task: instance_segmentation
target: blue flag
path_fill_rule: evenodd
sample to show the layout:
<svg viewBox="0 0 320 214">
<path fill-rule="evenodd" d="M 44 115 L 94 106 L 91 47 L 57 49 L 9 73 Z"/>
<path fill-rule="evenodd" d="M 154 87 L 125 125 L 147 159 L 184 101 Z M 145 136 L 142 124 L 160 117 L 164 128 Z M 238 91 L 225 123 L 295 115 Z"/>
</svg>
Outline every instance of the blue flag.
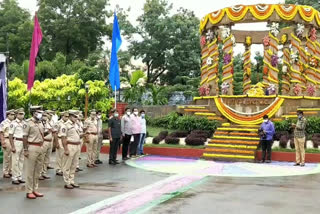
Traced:
<svg viewBox="0 0 320 214">
<path fill-rule="evenodd" d="M 122 41 L 121 37 L 120 32 L 118 21 L 116 14 L 115 12 L 114 15 L 113 29 L 112 36 L 112 43 L 111 58 L 110 67 L 109 78 L 112 90 L 119 90 L 120 88 L 120 81 L 119 66 L 118 62 L 117 53 L 121 45 Z"/>
</svg>

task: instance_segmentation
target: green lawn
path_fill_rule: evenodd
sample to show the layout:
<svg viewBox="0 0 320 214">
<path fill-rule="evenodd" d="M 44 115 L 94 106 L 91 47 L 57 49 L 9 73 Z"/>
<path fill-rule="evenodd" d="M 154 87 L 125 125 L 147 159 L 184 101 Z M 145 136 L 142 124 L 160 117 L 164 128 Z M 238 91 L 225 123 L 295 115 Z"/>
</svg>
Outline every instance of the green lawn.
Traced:
<svg viewBox="0 0 320 214">
<path fill-rule="evenodd" d="M 177 130 L 168 129 L 160 127 L 147 126 L 147 132 L 148 132 L 150 137 L 154 137 L 158 136 L 158 134 L 162 131 L 168 131 L 169 133 L 169 134 Z"/>
<path fill-rule="evenodd" d="M 272 148 L 272 151 L 285 152 L 295 152 L 295 149 L 290 149 L 286 148 L 286 149 L 278 147 L 274 148 Z M 320 149 L 308 148 L 306 150 L 305 148 L 305 153 L 320 153 Z"/>
</svg>

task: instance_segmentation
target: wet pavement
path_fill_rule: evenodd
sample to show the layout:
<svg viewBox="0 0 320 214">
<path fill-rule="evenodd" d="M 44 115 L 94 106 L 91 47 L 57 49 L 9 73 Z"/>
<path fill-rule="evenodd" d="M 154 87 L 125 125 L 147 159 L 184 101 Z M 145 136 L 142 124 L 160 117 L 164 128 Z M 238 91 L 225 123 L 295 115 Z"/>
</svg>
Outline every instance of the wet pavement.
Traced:
<svg viewBox="0 0 320 214">
<path fill-rule="evenodd" d="M 194 169 L 199 169 L 193 160 L 155 157 L 153 156 L 131 161 L 131 165 L 123 164 L 112 166 L 106 164 L 107 155 L 103 155 L 104 164 L 94 169 L 87 169 L 77 174 L 76 181 L 81 185 L 81 189 L 67 190 L 63 188 L 63 178 L 54 175 L 54 170 L 49 170 L 52 179 L 40 182 L 40 191 L 45 194 L 44 198 L 33 200 L 25 199 L 24 186 L 12 186 L 10 180 L 0 178 L 0 199 L 1 213 L 12 214 L 31 214 L 43 213 L 47 214 L 82 213 L 97 213 L 101 214 L 110 213 L 152 213 L 156 214 L 175 213 L 192 214 L 196 213 L 247 214 L 271 214 L 275 213 L 286 214 L 304 213 L 308 214 L 319 213 L 320 183 L 320 174 L 277 177 L 225 177 L 207 176 L 208 171 L 201 170 L 195 173 Z M 164 167 L 168 171 L 174 171 L 178 168 L 182 168 L 183 165 L 189 165 L 188 170 L 183 173 L 173 174 L 165 173 Z M 85 167 L 85 156 L 81 161 Z M 205 167 L 204 163 L 200 162 L 201 166 Z M 146 167 L 153 166 L 152 170 Z M 277 171 L 279 168 L 271 168 Z"/>
<path fill-rule="evenodd" d="M 40 181 L 39 188 L 39 192 L 44 193 L 46 197 L 33 200 L 29 200 L 25 198 L 24 186 L 15 186 L 11 184 L 11 180 L 9 179 L 0 178 L 0 213 L 13 214 L 35 214 L 39 213 L 52 214 L 62 214 L 69 213 L 105 199 L 131 191 L 145 186 L 166 178 L 169 176 L 164 173 L 146 171 L 128 166 L 124 163 L 114 166 L 107 164 L 107 156 L 103 155 L 102 161 L 105 162 L 97 168 L 89 169 L 85 168 L 85 157 L 82 158 L 81 163 L 83 170 L 85 171 L 77 173 L 76 180 L 82 188 L 69 190 L 63 188 L 64 185 L 63 178 L 59 176 L 55 176 L 55 170 L 49 170 L 50 180 Z M 1 170 L 2 168 L 2 164 L 0 164 Z"/>
</svg>

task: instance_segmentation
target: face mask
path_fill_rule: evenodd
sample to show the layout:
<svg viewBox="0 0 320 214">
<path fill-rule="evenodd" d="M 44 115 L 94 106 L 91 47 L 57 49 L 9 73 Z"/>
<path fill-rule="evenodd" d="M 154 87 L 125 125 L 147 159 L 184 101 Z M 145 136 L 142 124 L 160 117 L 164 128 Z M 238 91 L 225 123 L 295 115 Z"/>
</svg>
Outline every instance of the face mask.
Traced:
<svg viewBox="0 0 320 214">
<path fill-rule="evenodd" d="M 145 118 L 145 114 L 141 114 L 141 117 L 144 118 Z"/>
<path fill-rule="evenodd" d="M 302 115 L 298 115 L 298 118 L 301 119 L 302 117 Z"/>
<path fill-rule="evenodd" d="M 268 120 L 266 119 L 264 119 L 263 122 L 268 122 Z"/>
<path fill-rule="evenodd" d="M 36 116 L 38 120 L 41 120 L 42 118 L 42 114 L 40 113 L 39 112 Z"/>
<path fill-rule="evenodd" d="M 134 112 L 134 115 L 138 115 L 138 112 Z"/>
<path fill-rule="evenodd" d="M 98 115 L 97 118 L 100 119 L 101 117 L 101 115 Z"/>
<path fill-rule="evenodd" d="M 131 113 L 129 110 L 128 112 L 125 113 L 129 116 Z"/>
<path fill-rule="evenodd" d="M 114 117 L 118 117 L 119 115 L 120 114 L 116 113 L 115 112 Z"/>
</svg>

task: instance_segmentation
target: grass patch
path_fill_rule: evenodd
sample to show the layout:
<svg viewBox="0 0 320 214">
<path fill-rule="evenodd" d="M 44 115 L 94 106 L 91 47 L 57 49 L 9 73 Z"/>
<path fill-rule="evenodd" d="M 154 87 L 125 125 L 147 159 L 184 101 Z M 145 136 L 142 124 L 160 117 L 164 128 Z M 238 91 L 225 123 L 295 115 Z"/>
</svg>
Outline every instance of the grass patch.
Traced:
<svg viewBox="0 0 320 214">
<path fill-rule="evenodd" d="M 196 146 L 180 145 L 164 144 L 144 144 L 144 147 L 162 148 L 186 148 L 190 149 L 188 148 L 199 149 L 203 149 L 206 147 L 204 146 Z"/>
<path fill-rule="evenodd" d="M 291 149 L 285 148 L 276 147 L 271 149 L 273 150 L 271 151 L 284 152 L 295 152 L 295 149 Z M 320 153 L 320 149 L 308 148 L 306 150 L 305 148 L 305 153 Z"/>
<path fill-rule="evenodd" d="M 169 133 L 169 134 L 177 130 L 168 129 L 160 127 L 151 126 L 147 126 L 147 132 L 149 133 L 149 137 L 154 137 L 158 136 L 158 134 L 162 131 L 168 131 Z"/>
</svg>

